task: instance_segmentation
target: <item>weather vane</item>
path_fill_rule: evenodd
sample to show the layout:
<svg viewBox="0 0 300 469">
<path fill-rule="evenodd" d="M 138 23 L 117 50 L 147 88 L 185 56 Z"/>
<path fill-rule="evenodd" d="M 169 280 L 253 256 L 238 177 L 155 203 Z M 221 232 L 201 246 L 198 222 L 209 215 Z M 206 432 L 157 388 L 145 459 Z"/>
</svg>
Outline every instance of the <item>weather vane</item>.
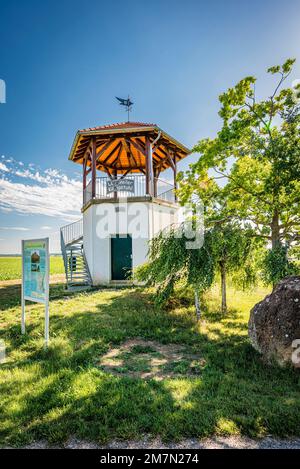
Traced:
<svg viewBox="0 0 300 469">
<path fill-rule="evenodd" d="M 131 100 L 129 96 L 129 94 L 127 99 L 125 99 L 117 97 L 116 98 L 119 102 L 119 104 L 126 107 L 126 109 L 128 116 L 128 123 L 129 121 L 129 112 L 131 112 L 132 106 L 134 104 Z"/>
</svg>

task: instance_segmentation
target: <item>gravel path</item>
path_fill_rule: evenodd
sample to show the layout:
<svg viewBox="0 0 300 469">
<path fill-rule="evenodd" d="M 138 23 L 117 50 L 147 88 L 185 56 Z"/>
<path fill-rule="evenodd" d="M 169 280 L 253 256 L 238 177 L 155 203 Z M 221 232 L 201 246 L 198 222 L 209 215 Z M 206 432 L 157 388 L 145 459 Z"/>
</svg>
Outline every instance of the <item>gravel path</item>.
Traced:
<svg viewBox="0 0 300 469">
<path fill-rule="evenodd" d="M 0 288 L 3 288 L 9 286 L 16 286 L 16 287 L 21 285 L 22 279 L 14 279 L 10 280 L 4 280 L 0 281 Z M 52 276 L 51 274 L 49 280 L 50 284 L 60 283 L 64 283 L 65 279 L 65 274 L 53 274 Z"/>
<path fill-rule="evenodd" d="M 232 436 L 230 437 L 217 437 L 200 440 L 194 439 L 186 439 L 176 443 L 164 443 L 159 439 L 150 439 L 146 438 L 136 441 L 113 441 L 104 446 L 94 443 L 74 438 L 69 439 L 63 446 L 50 446 L 47 442 L 43 441 L 36 442 L 24 447 L 26 449 L 44 449 L 49 448 L 72 449 L 300 449 L 300 438 L 292 439 L 278 439 L 269 437 L 255 440 L 245 437 Z"/>
</svg>

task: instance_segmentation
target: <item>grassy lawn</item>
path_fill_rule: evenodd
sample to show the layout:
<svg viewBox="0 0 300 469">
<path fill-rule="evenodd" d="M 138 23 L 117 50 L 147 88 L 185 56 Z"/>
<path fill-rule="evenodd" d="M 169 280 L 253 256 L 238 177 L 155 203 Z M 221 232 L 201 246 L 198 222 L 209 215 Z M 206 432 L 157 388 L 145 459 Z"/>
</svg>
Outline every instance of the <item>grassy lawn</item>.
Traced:
<svg viewBox="0 0 300 469">
<path fill-rule="evenodd" d="M 51 288 L 50 328 L 51 346 L 47 352 L 43 350 L 43 307 L 31 304 L 27 311 L 27 336 L 20 335 L 20 292 L 18 286 L 6 285 L 0 291 L 0 339 L 4 340 L 7 348 L 7 361 L 0 366 L 0 444 L 21 445 L 37 439 L 46 439 L 51 442 L 60 442 L 72 435 L 101 442 L 116 438 L 122 439 L 139 438 L 144 434 L 159 435 L 165 440 L 187 437 L 203 437 L 215 434 L 246 434 L 252 436 L 274 435 L 281 436 L 299 435 L 300 399 L 300 375 L 292 371 L 264 365 L 247 341 L 247 323 L 250 308 L 268 292 L 263 287 L 247 293 L 237 292 L 231 288 L 228 295 L 230 311 L 224 319 L 218 310 L 220 300 L 218 291 L 215 287 L 206 297 L 206 311 L 200 325 L 195 322 L 193 307 L 177 303 L 166 311 L 158 311 L 153 306 L 150 295 L 137 289 L 95 291 L 67 295 L 60 284 Z M 175 367 L 176 374 L 158 380 L 153 378 L 145 379 L 129 374 L 130 366 L 139 372 L 148 370 L 149 356 L 163 364 L 162 356 L 156 347 L 144 345 L 151 343 L 184 347 L 190 356 L 198 356 L 200 365 L 195 374 L 188 372 L 188 361 L 183 358 Z M 101 367 L 101 358 L 125 343 L 120 355 L 130 360 L 114 371 Z M 141 341 L 129 350 L 130 341 L 137 338 Z M 138 355 L 138 361 L 134 361 L 134 354 Z"/>
<path fill-rule="evenodd" d="M 0 281 L 7 280 L 20 279 L 22 274 L 22 261 L 21 257 L 0 257 Z M 50 256 L 50 275 L 57 274 L 63 274 L 64 272 L 63 261 L 61 256 Z"/>
</svg>

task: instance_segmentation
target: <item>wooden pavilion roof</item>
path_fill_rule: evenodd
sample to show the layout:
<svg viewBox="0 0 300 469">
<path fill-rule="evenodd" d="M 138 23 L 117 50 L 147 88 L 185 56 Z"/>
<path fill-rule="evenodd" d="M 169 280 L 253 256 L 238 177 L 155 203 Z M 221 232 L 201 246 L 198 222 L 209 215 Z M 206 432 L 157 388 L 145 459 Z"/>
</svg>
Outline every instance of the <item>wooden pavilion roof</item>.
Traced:
<svg viewBox="0 0 300 469">
<path fill-rule="evenodd" d="M 160 135 L 159 139 L 153 148 L 153 166 L 160 172 L 170 167 L 170 152 L 176 156 L 176 161 L 179 161 L 190 153 L 189 149 L 162 130 L 155 124 L 136 122 L 125 122 L 120 123 L 84 129 L 77 132 L 69 157 L 69 159 L 79 164 L 83 164 L 93 138 L 95 138 L 96 144 L 96 168 L 99 170 L 109 172 L 113 171 L 118 174 L 123 174 L 129 172 L 144 172 L 146 165 L 146 160 L 145 156 L 146 148 L 146 139 L 152 142 Z M 86 165 L 90 166 L 91 162 L 88 160 Z"/>
</svg>

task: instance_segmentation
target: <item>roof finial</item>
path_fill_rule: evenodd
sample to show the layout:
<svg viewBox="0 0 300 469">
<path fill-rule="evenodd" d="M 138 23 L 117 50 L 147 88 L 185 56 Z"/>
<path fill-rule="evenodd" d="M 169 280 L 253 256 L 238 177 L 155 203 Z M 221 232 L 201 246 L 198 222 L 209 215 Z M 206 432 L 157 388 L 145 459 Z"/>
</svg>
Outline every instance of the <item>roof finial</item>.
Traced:
<svg viewBox="0 0 300 469">
<path fill-rule="evenodd" d="M 127 99 L 125 99 L 117 97 L 116 98 L 119 102 L 119 104 L 126 107 L 126 109 L 128 116 L 128 123 L 129 121 L 129 111 L 130 113 L 132 109 L 132 105 L 134 104 L 131 100 L 129 94 Z"/>
</svg>

